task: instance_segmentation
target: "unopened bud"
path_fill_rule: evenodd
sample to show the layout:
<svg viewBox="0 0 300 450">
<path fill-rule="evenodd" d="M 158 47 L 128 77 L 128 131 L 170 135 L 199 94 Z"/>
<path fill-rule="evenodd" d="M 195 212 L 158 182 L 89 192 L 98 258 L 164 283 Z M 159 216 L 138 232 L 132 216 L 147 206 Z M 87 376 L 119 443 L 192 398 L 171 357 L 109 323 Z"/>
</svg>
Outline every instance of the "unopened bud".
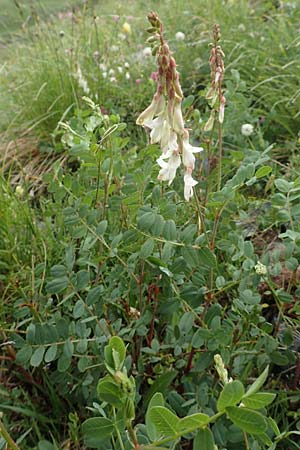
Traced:
<svg viewBox="0 0 300 450">
<path fill-rule="evenodd" d="M 225 384 L 232 381 L 232 379 L 228 379 L 228 372 L 224 365 L 224 363 L 221 356 L 218 354 L 214 355 L 215 367 L 217 371 L 221 381 Z"/>
</svg>

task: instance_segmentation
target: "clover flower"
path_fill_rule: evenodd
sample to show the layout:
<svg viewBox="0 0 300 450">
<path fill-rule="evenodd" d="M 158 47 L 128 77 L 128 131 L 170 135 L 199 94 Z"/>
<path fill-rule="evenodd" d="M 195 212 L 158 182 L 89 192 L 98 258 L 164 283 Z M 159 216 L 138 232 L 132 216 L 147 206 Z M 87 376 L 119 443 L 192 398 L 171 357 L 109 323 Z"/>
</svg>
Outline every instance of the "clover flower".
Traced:
<svg viewBox="0 0 300 450">
<path fill-rule="evenodd" d="M 184 197 L 188 202 L 193 194 L 193 188 L 198 182 L 192 178 L 192 174 L 195 164 L 195 158 L 194 153 L 200 153 L 203 149 L 199 147 L 193 147 L 189 142 L 189 134 L 184 125 L 184 121 L 182 111 L 182 105 L 183 95 L 177 70 L 176 62 L 168 45 L 165 41 L 162 34 L 162 25 L 156 13 L 151 12 L 147 17 L 152 27 L 148 30 L 152 35 L 147 42 L 153 46 L 151 53 L 156 54 L 158 69 L 154 76 L 150 76 L 157 85 L 157 89 L 149 106 L 137 118 L 136 123 L 150 130 L 150 140 L 151 144 L 159 144 L 162 152 L 161 156 L 157 160 L 160 170 L 157 178 L 162 181 L 168 181 L 169 186 L 173 181 L 182 162 L 185 168 L 184 183 Z M 179 36 L 179 40 L 183 40 L 185 34 L 178 32 Z"/>
<path fill-rule="evenodd" d="M 254 128 L 252 124 L 243 124 L 241 127 L 241 133 L 245 136 L 249 136 L 253 133 L 254 129 Z"/>
<path fill-rule="evenodd" d="M 177 41 L 181 41 L 185 40 L 185 34 L 183 32 L 179 31 L 175 34 L 175 37 Z"/>
<path fill-rule="evenodd" d="M 255 270 L 258 275 L 266 275 L 267 273 L 267 267 L 259 261 L 258 262 L 255 266 L 254 265 Z"/>
</svg>

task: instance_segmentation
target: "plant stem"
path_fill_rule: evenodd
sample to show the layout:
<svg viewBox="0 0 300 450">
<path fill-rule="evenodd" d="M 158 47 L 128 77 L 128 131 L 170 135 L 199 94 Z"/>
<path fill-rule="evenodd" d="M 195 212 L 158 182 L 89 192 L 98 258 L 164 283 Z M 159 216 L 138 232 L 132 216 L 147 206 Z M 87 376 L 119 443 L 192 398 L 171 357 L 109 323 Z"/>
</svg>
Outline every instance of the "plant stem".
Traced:
<svg viewBox="0 0 300 450">
<path fill-rule="evenodd" d="M 2 421 L 1 422 L 2 414 L 1 412 L 0 414 L 0 433 L 8 445 L 10 449 L 11 450 L 20 450 L 20 449 L 16 443 L 13 440 L 6 429 Z"/>
<path fill-rule="evenodd" d="M 125 450 L 125 449 L 120 432 L 116 424 L 116 411 L 114 406 L 113 409 L 113 414 L 115 423 L 114 425 L 116 433 L 120 446 L 121 450 Z"/>
<path fill-rule="evenodd" d="M 127 425 L 127 429 L 133 445 L 134 445 L 134 450 L 138 450 L 140 447 L 140 446 L 137 440 L 136 434 L 132 426 L 132 425 L 131 421 L 128 421 Z"/>
<path fill-rule="evenodd" d="M 246 450 L 250 450 L 250 448 L 248 440 L 247 433 L 245 432 L 243 432 L 244 436 Z"/>
<path fill-rule="evenodd" d="M 218 156 L 218 173 L 217 188 L 218 192 L 221 188 L 222 174 L 222 157 L 223 153 L 222 142 L 222 125 L 219 121 L 218 128 L 218 151 L 219 149 Z"/>
</svg>

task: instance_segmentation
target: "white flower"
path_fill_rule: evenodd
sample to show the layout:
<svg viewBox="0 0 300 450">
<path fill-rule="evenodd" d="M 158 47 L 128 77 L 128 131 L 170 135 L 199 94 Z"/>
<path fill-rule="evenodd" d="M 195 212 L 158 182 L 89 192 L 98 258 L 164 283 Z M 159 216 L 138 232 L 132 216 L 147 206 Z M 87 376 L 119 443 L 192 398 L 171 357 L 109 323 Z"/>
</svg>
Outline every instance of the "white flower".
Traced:
<svg viewBox="0 0 300 450">
<path fill-rule="evenodd" d="M 108 73 L 110 76 L 114 76 L 115 74 L 115 73 L 114 69 L 110 68 L 112 69 L 109 69 Z"/>
<path fill-rule="evenodd" d="M 112 76 L 109 78 L 110 82 L 115 83 L 117 81 L 115 77 L 113 76 Z"/>
<path fill-rule="evenodd" d="M 143 56 L 147 58 L 151 56 L 152 55 L 152 51 L 151 47 L 145 47 L 143 50 Z"/>
<path fill-rule="evenodd" d="M 181 162 L 179 154 L 177 152 L 173 152 L 168 161 L 168 162 L 164 161 L 161 157 L 157 161 L 161 169 L 158 175 L 158 179 L 164 181 L 169 181 L 169 185 L 171 184 L 175 177 L 177 168 L 179 167 Z"/>
<path fill-rule="evenodd" d="M 179 31 L 178 31 L 175 36 L 175 37 L 177 41 L 181 41 L 185 40 L 185 34 L 183 32 Z"/>
<path fill-rule="evenodd" d="M 153 125 L 154 120 L 153 119 L 154 116 L 162 112 L 165 106 L 165 101 L 164 97 L 157 94 L 155 94 L 150 105 L 143 111 L 137 119 L 135 124 L 141 125 L 145 125 L 149 127 L 150 128 L 157 126 L 155 122 Z"/>
<path fill-rule="evenodd" d="M 173 115 L 173 127 L 174 131 L 181 135 L 182 134 L 184 133 L 184 124 L 181 107 L 181 101 L 176 99 L 175 101 Z"/>
<path fill-rule="evenodd" d="M 111 51 L 114 52 L 118 52 L 119 50 L 119 46 L 115 45 L 112 45 L 110 48 Z"/>
<path fill-rule="evenodd" d="M 104 72 L 106 72 L 107 71 L 107 67 L 104 63 L 100 63 L 99 66 L 100 70 Z"/>
<path fill-rule="evenodd" d="M 203 147 L 196 147 L 192 146 L 189 142 L 188 138 L 187 136 L 184 140 L 183 138 L 182 155 L 183 163 L 185 167 L 193 170 L 195 165 L 195 158 L 194 153 L 199 153 L 203 151 Z"/>
<path fill-rule="evenodd" d="M 125 62 L 124 65 L 124 67 L 128 69 L 130 66 L 128 62 Z"/>
<path fill-rule="evenodd" d="M 84 77 L 81 70 L 80 66 L 78 66 L 77 71 L 76 77 L 78 81 L 79 86 L 81 87 L 85 94 L 89 95 L 90 91 L 87 81 Z"/>
<path fill-rule="evenodd" d="M 22 197 L 24 195 L 24 191 L 25 192 L 23 187 L 19 185 L 18 185 L 15 190 L 15 192 L 18 197 Z"/>
<path fill-rule="evenodd" d="M 254 129 L 254 128 L 252 124 L 243 124 L 241 128 L 241 133 L 245 136 L 249 136 L 253 133 Z"/>
<path fill-rule="evenodd" d="M 128 72 L 126 72 L 125 76 L 126 80 L 130 80 L 131 76 L 130 78 L 130 73 Z"/>
<path fill-rule="evenodd" d="M 118 65 L 117 69 L 119 73 L 123 73 L 123 67 L 119 66 Z"/>
<path fill-rule="evenodd" d="M 159 143 L 161 141 L 164 128 L 165 116 L 163 113 L 156 118 L 150 122 L 147 123 L 147 127 L 148 125 L 150 129 L 151 128 L 150 138 L 151 144 Z"/>
<path fill-rule="evenodd" d="M 107 78 L 107 72 L 102 72 L 102 76 L 104 79 Z"/>
<path fill-rule="evenodd" d="M 266 275 L 267 273 L 267 267 L 265 265 L 258 261 L 258 263 L 254 266 L 255 270 L 258 275 Z"/>
<path fill-rule="evenodd" d="M 184 196 L 186 201 L 189 201 L 190 199 L 193 195 L 193 187 L 198 184 L 198 182 L 192 178 L 191 172 L 189 169 L 184 176 Z"/>
</svg>

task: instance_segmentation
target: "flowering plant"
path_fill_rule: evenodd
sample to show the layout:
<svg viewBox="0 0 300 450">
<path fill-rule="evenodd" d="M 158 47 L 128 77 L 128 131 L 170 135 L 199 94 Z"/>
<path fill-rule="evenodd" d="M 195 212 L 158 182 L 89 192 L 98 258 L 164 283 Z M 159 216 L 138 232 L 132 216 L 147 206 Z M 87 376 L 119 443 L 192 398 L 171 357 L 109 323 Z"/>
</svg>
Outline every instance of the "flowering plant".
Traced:
<svg viewBox="0 0 300 450">
<path fill-rule="evenodd" d="M 157 59 L 158 69 L 156 79 L 157 85 L 157 89 L 150 104 L 139 116 L 136 123 L 150 129 L 150 139 L 152 144 L 156 143 L 160 145 L 162 153 L 157 161 L 161 169 L 158 175 L 158 179 L 164 181 L 168 181 L 170 186 L 176 175 L 176 172 L 182 161 L 185 168 L 184 183 L 184 196 L 187 201 L 193 196 L 193 188 L 198 182 L 191 177 L 195 166 L 195 158 L 194 153 L 198 153 L 204 150 L 200 147 L 194 147 L 189 142 L 189 132 L 184 126 L 184 120 L 182 114 L 182 105 L 183 95 L 179 79 L 179 74 L 176 67 L 176 62 L 162 33 L 162 24 L 156 13 L 152 12 L 148 14 L 148 19 L 152 27 L 147 30 L 153 35 L 148 40 L 149 44 L 153 44 L 153 53 L 157 55 Z"/>
</svg>

